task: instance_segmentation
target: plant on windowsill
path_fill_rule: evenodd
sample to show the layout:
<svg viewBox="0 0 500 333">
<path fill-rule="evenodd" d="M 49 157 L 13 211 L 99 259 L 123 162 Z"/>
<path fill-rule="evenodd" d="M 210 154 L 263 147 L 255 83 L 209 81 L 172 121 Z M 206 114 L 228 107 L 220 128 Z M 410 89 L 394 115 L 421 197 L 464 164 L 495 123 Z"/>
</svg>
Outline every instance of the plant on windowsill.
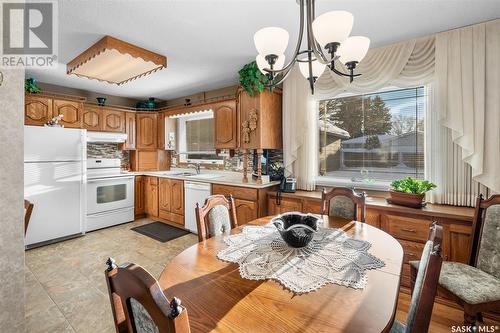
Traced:
<svg viewBox="0 0 500 333">
<path fill-rule="evenodd" d="M 407 177 L 402 179 L 393 181 L 391 184 L 390 197 L 389 202 L 395 204 L 415 208 L 420 208 L 424 206 L 423 200 L 426 192 L 436 188 L 436 185 L 426 180 L 418 180 L 411 177 Z"/>
<path fill-rule="evenodd" d="M 243 89 L 247 92 L 249 96 L 254 96 L 255 93 L 261 93 L 266 89 L 265 85 L 269 80 L 267 76 L 261 73 L 255 61 L 246 64 L 242 69 L 239 70 L 239 82 Z"/>
</svg>

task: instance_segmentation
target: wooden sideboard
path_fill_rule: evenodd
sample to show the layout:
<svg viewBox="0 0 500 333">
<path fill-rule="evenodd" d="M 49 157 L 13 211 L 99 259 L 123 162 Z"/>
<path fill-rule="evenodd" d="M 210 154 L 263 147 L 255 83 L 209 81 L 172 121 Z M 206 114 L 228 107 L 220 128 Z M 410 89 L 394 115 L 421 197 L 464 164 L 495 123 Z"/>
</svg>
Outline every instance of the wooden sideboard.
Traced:
<svg viewBox="0 0 500 333">
<path fill-rule="evenodd" d="M 427 239 L 430 224 L 435 221 L 442 225 L 444 233 L 442 254 L 444 260 L 466 263 L 468 258 L 472 223 L 474 208 L 429 204 L 421 209 L 417 209 L 388 204 L 384 198 L 367 197 L 366 223 L 386 231 L 399 241 L 404 251 L 404 263 L 403 267 L 401 285 L 405 287 L 410 287 L 410 272 L 409 261 L 420 259 L 424 244 Z M 320 214 L 321 192 L 298 191 L 295 193 L 282 193 L 280 202 L 278 201 L 275 193 L 268 193 L 268 208 L 269 214 L 277 214 L 289 211 L 300 211 Z"/>
</svg>

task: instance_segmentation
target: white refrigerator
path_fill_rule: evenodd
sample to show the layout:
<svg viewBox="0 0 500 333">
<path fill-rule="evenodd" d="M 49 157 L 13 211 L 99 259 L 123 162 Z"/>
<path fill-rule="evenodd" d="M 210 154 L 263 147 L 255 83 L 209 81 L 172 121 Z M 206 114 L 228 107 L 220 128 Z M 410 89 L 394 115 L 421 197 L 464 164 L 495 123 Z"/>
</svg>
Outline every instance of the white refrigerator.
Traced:
<svg viewBox="0 0 500 333">
<path fill-rule="evenodd" d="M 65 239 L 82 234 L 84 230 L 85 204 L 86 162 L 86 130 L 49 127 L 25 126 L 24 135 L 24 198 L 35 204 L 26 234 L 25 244 L 27 248 Z"/>
</svg>

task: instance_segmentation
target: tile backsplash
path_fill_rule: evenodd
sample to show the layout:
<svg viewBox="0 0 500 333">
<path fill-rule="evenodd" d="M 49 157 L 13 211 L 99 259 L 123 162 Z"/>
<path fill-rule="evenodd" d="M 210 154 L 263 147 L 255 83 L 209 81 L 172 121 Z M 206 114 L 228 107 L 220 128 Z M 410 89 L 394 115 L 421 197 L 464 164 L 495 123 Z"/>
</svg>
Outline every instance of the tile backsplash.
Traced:
<svg viewBox="0 0 500 333">
<path fill-rule="evenodd" d="M 87 158 L 119 158 L 121 161 L 121 167 L 125 169 L 129 168 L 130 164 L 129 151 L 119 149 L 119 145 L 111 143 L 87 143 Z"/>
</svg>

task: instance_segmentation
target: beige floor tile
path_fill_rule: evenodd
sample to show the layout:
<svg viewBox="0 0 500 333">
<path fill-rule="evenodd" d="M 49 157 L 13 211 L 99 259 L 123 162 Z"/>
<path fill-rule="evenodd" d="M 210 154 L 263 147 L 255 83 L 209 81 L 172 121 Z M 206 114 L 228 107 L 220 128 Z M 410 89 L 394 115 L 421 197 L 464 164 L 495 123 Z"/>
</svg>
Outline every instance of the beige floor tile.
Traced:
<svg viewBox="0 0 500 333">
<path fill-rule="evenodd" d="M 119 264 L 131 262 L 142 266 L 154 276 L 158 278 L 167 263 L 186 248 L 197 242 L 197 236 L 190 234 L 168 242 L 162 243 L 131 230 L 133 227 L 152 222 L 148 219 L 141 219 L 134 222 L 92 232 L 84 236 L 63 242 L 27 251 L 25 276 L 27 289 L 26 294 L 26 312 L 27 332 L 75 332 L 82 333 L 89 332 L 110 333 L 115 332 L 104 272 L 106 259 L 111 256 Z"/>
<path fill-rule="evenodd" d="M 26 315 L 25 325 L 27 333 L 68 332 L 74 332 L 74 331 L 64 316 L 55 304 L 46 308 L 40 308 L 39 311 L 32 312 Z"/>
</svg>

